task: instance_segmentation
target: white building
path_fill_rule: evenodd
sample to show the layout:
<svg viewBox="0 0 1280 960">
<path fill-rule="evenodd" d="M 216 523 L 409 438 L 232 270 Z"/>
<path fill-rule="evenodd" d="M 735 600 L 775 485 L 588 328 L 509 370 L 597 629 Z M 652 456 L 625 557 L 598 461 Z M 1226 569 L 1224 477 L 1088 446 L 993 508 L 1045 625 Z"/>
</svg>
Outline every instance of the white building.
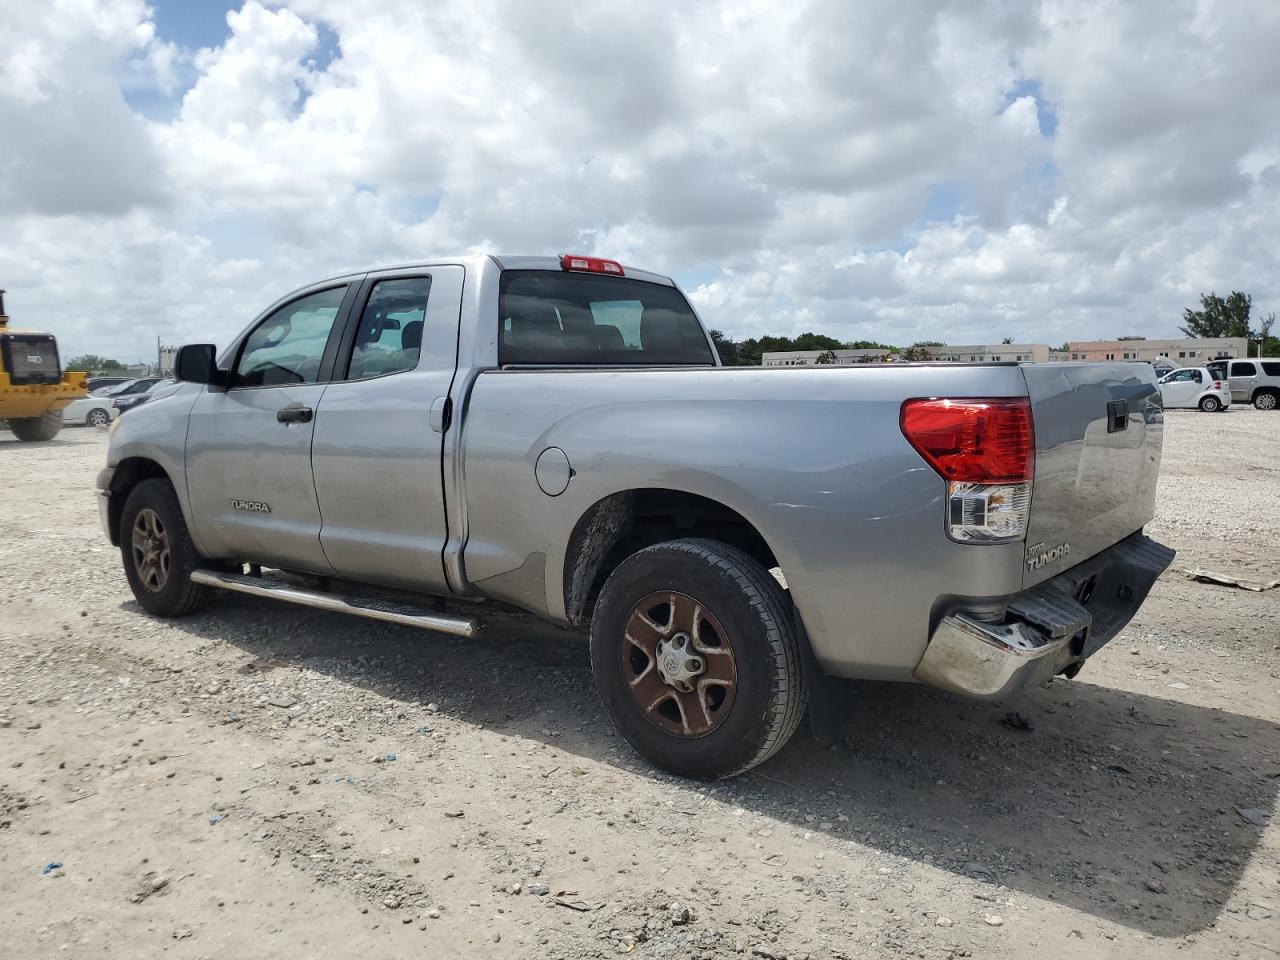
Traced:
<svg viewBox="0 0 1280 960">
<path fill-rule="evenodd" d="M 1168 360 L 1172 366 L 1198 366 L 1209 360 L 1228 358 L 1243 358 L 1247 356 L 1248 342 L 1246 338 L 1191 338 L 1159 340 L 1154 339 L 1095 341 L 1071 341 L 1066 344 L 1067 350 L 1052 350 L 1050 360 L 1077 361 L 1135 360 L 1152 362 L 1162 359 Z"/>
<path fill-rule="evenodd" d="M 951 345 L 923 347 L 932 361 L 968 362 L 1013 361 L 1020 362 L 1048 362 L 1050 350 L 1047 344 L 1003 344 Z"/>
<path fill-rule="evenodd" d="M 985 344 L 921 347 L 932 361 L 969 362 L 1125 361 L 1167 361 L 1170 366 L 1198 366 L 1215 359 L 1247 357 L 1248 343 L 1247 338 L 1190 338 L 1156 340 L 1069 341 L 1066 350 L 1052 349 L 1046 344 Z M 887 351 L 876 349 L 844 349 L 831 351 L 800 351 L 763 353 L 763 366 L 808 366 L 817 363 L 820 357 L 834 356 L 833 365 L 846 365 L 887 359 L 890 355 Z"/>
<path fill-rule="evenodd" d="M 847 365 L 878 361 L 888 356 L 890 351 L 879 349 L 838 349 L 827 351 L 817 350 L 805 351 L 767 352 L 762 354 L 762 366 L 768 367 L 781 366 L 803 366 L 816 365 L 821 357 L 835 357 L 828 362 L 834 365 Z"/>
</svg>

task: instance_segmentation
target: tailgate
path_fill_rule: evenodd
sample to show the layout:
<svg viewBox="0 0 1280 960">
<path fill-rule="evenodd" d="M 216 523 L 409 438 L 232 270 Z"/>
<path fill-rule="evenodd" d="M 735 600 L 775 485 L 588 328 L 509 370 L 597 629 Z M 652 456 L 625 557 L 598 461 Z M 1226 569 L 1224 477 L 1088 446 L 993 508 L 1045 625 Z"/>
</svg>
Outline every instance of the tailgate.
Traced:
<svg viewBox="0 0 1280 960">
<path fill-rule="evenodd" d="M 1022 366 L 1032 406 L 1036 453 L 1035 470 L 1024 569 L 1024 589 L 1041 582 L 1083 561 L 1141 529 L 1153 516 L 1161 447 L 1163 414 L 1154 372 L 1149 365 L 1136 363 L 1088 364 L 1053 363 Z"/>
</svg>

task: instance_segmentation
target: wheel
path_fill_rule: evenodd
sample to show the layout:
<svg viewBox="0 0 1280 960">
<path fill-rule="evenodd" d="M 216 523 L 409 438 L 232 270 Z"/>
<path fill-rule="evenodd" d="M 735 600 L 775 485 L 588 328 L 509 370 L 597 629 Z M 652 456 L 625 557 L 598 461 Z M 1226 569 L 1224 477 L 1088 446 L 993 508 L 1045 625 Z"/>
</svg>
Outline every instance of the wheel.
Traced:
<svg viewBox="0 0 1280 960">
<path fill-rule="evenodd" d="M 764 567 L 742 551 L 714 540 L 682 539 L 651 546 L 624 560 L 609 576 L 596 602 L 591 631 L 591 665 L 602 701 L 618 729 L 637 752 L 656 765 L 678 775 L 709 779 L 736 775 L 766 760 L 787 742 L 800 724 L 806 703 L 801 664 L 801 651 L 789 597 Z"/>
<path fill-rule="evenodd" d="M 1200 410 L 1211 413 L 1221 409 L 1221 403 L 1217 397 L 1210 395 L 1202 398 L 1199 403 Z"/>
<path fill-rule="evenodd" d="M 1259 410 L 1274 410 L 1277 406 L 1277 393 L 1267 391 L 1263 391 L 1256 394 L 1253 400 L 1254 407 Z"/>
<path fill-rule="evenodd" d="M 19 440 L 26 441 L 45 441 L 53 439 L 62 427 L 62 413 L 60 409 L 47 411 L 39 417 L 15 418 L 8 421 L 10 429 Z"/>
<path fill-rule="evenodd" d="M 190 538 L 175 492 L 167 480 L 155 478 L 141 482 L 128 494 L 121 516 L 120 538 L 122 557 L 126 575 L 135 598 L 147 612 L 163 617 L 176 617 L 191 613 L 207 602 L 212 592 L 208 587 L 190 582 L 190 574 L 202 564 Z"/>
<path fill-rule="evenodd" d="M 101 427 L 107 426 L 110 422 L 110 416 L 108 411 L 102 408 L 93 408 L 87 414 L 85 420 L 86 425 Z"/>
</svg>

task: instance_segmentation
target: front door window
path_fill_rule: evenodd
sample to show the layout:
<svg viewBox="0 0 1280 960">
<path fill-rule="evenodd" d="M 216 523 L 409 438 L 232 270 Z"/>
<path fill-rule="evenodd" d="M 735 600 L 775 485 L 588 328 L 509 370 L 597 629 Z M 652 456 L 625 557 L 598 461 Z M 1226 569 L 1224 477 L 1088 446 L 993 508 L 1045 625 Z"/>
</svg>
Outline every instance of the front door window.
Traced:
<svg viewBox="0 0 1280 960">
<path fill-rule="evenodd" d="M 318 380 L 324 354 L 334 322 L 346 291 L 346 287 L 336 287 L 305 296 L 278 309 L 262 321 L 247 337 L 236 366 L 232 387 L 284 386 L 302 383 L 314 383 Z"/>
</svg>

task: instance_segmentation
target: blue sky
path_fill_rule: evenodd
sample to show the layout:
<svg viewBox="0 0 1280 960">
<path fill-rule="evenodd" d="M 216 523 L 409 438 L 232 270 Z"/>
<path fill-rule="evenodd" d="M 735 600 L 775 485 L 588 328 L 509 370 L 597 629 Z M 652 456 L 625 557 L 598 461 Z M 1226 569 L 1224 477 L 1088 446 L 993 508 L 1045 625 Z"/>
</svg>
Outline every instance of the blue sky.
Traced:
<svg viewBox="0 0 1280 960">
<path fill-rule="evenodd" d="M 229 34 L 225 16 L 229 10 L 238 8 L 239 4 L 228 3 L 223 0 L 151 0 L 157 31 L 162 39 L 193 49 L 220 45 Z"/>
</svg>

